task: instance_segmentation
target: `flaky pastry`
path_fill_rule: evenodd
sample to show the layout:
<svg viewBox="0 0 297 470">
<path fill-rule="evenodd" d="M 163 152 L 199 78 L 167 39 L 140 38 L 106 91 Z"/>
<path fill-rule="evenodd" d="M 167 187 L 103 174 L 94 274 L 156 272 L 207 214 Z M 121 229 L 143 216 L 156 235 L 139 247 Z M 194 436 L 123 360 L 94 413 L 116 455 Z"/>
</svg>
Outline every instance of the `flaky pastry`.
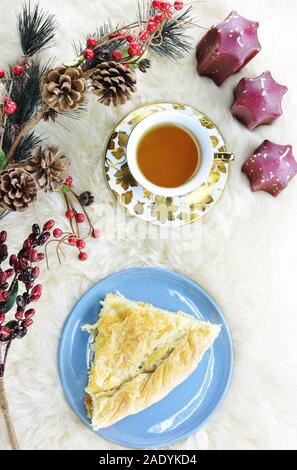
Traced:
<svg viewBox="0 0 297 470">
<path fill-rule="evenodd" d="M 128 415 L 138 413 L 164 397 L 191 374 L 201 360 L 205 352 L 213 343 L 220 332 L 220 326 L 198 320 L 191 316 L 182 312 L 175 313 L 159 309 L 151 305 L 132 301 L 118 295 L 110 293 L 105 298 L 98 322 L 94 325 L 86 325 L 85 329 L 93 334 L 95 354 L 93 364 L 90 371 L 89 380 L 86 390 L 87 395 L 85 401 L 89 416 L 94 430 L 110 426 Z"/>
</svg>

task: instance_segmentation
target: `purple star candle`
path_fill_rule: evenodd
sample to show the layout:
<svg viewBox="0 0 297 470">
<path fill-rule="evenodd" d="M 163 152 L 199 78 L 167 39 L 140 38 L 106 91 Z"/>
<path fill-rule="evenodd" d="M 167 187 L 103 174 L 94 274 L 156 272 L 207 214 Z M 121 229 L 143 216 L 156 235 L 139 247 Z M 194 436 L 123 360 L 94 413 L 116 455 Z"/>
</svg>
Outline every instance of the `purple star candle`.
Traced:
<svg viewBox="0 0 297 470">
<path fill-rule="evenodd" d="M 224 21 L 211 28 L 198 44 L 196 54 L 198 63 L 197 70 L 200 75 L 209 77 L 219 86 L 233 74 L 241 70 L 248 62 L 252 60 L 261 49 L 257 34 L 259 23 L 254 21 L 250 21 L 241 16 L 234 10 Z"/>
<path fill-rule="evenodd" d="M 297 173 L 297 163 L 293 155 L 292 149 L 292 145 L 277 145 L 266 139 L 255 152 L 243 165 L 242 170 L 249 179 L 252 191 L 265 191 L 276 197 L 286 188 L 289 182 Z"/>
<path fill-rule="evenodd" d="M 256 78 L 242 78 L 234 90 L 235 101 L 231 109 L 233 116 L 238 119 L 247 127 L 252 130 L 261 125 L 273 123 L 278 117 L 282 115 L 282 101 L 283 97 L 288 90 L 288 88 L 277 83 L 273 78 L 270 72 L 266 70 L 263 74 Z"/>
</svg>

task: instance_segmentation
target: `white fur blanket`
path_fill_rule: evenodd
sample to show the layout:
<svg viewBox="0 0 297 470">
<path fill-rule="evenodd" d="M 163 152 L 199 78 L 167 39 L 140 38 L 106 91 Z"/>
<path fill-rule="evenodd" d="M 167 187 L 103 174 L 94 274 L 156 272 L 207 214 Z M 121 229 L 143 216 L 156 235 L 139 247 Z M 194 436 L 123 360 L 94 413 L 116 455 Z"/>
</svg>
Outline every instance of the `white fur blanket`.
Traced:
<svg viewBox="0 0 297 470">
<path fill-rule="evenodd" d="M 221 307 L 230 325 L 235 347 L 235 364 L 233 381 L 228 396 L 216 414 L 200 431 L 173 447 L 179 449 L 297 449 L 297 351 L 296 336 L 297 322 L 296 299 L 297 259 L 297 177 L 277 200 L 264 193 L 252 194 L 245 176 L 239 170 L 246 157 L 267 137 L 276 143 L 293 144 L 297 158 L 296 20 L 297 4 L 291 0 L 208 0 L 194 4 L 200 24 L 207 27 L 224 18 L 234 8 L 245 16 L 260 22 L 260 40 L 264 49 L 240 74 L 231 78 L 219 89 L 210 81 L 196 76 L 194 55 L 189 55 L 182 63 L 155 62 L 150 73 L 140 76 L 138 91 L 131 103 L 116 111 L 99 105 L 90 97 L 89 110 L 79 121 L 62 120 L 72 134 L 59 125 L 41 124 L 40 130 L 47 133 L 49 140 L 63 147 L 72 159 L 72 171 L 78 190 L 89 189 L 96 195 L 96 201 L 91 211 L 96 224 L 104 232 L 101 241 L 89 243 L 89 261 L 80 263 L 71 249 L 61 268 L 52 256 L 52 271 L 43 270 L 44 295 L 38 305 L 38 315 L 29 335 L 13 345 L 6 373 L 6 383 L 16 430 L 22 449 L 107 449 L 119 447 L 105 441 L 87 429 L 71 410 L 64 398 L 57 367 L 57 349 L 62 326 L 73 304 L 94 282 L 115 271 L 134 266 L 163 266 L 189 276 L 209 292 Z M 181 230 L 178 240 L 150 240 L 116 239 L 111 236 L 107 206 L 111 211 L 114 204 L 105 186 L 101 170 L 103 150 L 110 131 L 118 119 L 141 104 L 156 100 L 173 100 L 190 104 L 202 110 L 218 123 L 237 158 L 226 192 L 220 204 L 204 220 Z M 108 17 L 128 21 L 133 18 L 137 0 L 51 0 L 40 2 L 58 17 L 60 26 L 55 48 L 46 54 L 66 62 L 73 58 L 71 41 L 97 29 L 99 22 Z M 232 100 L 232 88 L 241 76 L 256 76 L 268 68 L 276 79 L 290 88 L 284 100 L 284 116 L 273 125 L 251 133 L 233 119 L 228 109 Z M 54 218 L 65 227 L 63 199 L 54 194 L 40 197 L 38 203 L 23 215 L 12 215 L 0 222 L 1 228 L 8 230 L 11 245 L 16 248 L 30 229 L 32 223 Z M 20 54 L 15 27 L 15 13 L 21 6 L 22 0 L 1 0 L 0 64 L 14 63 Z M 0 449 L 9 448 L 2 420 L 0 423 Z M 196 42 L 205 32 L 197 27 L 192 33 Z"/>
</svg>

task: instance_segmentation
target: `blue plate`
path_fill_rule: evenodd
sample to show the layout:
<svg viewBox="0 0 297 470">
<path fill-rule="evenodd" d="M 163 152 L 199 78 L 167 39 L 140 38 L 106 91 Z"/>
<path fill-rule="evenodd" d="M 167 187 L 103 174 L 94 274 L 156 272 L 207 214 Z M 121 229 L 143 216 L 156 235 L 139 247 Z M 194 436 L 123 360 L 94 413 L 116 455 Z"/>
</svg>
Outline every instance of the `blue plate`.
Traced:
<svg viewBox="0 0 297 470">
<path fill-rule="evenodd" d="M 97 433 L 104 438 L 124 446 L 135 448 L 155 448 L 167 446 L 186 437 L 207 421 L 223 399 L 230 383 L 233 363 L 232 343 L 229 331 L 222 313 L 207 293 L 192 281 L 176 273 L 167 270 L 151 268 L 136 268 L 120 272 L 100 281 L 79 300 L 68 317 L 61 338 L 59 350 L 59 363 L 60 377 L 66 397 L 75 412 L 87 426 L 91 428 L 84 404 L 84 392 L 88 379 L 88 371 L 91 361 L 89 349 L 89 335 L 80 328 L 87 323 L 93 324 L 98 320 L 99 302 L 109 292 L 119 293 L 132 300 L 147 302 L 161 308 L 173 311 L 181 310 L 200 319 L 223 325 L 221 333 L 211 349 L 205 354 L 203 360 L 192 375 L 162 400 L 139 413 L 125 418 L 111 427 L 100 430 Z"/>
</svg>

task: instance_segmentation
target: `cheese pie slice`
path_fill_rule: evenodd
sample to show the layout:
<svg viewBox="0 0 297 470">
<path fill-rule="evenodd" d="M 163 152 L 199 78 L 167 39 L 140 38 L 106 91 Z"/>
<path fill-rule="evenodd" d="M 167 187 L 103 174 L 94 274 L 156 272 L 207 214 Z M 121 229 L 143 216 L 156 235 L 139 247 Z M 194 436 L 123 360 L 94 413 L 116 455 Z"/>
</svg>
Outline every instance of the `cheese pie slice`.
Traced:
<svg viewBox="0 0 297 470">
<path fill-rule="evenodd" d="M 118 295 L 110 293 L 105 298 L 98 322 L 94 326 L 87 325 L 83 328 L 92 334 L 95 353 L 93 364 L 90 371 L 89 380 L 86 390 L 87 394 L 85 401 L 89 416 L 94 430 L 109 426 L 129 415 L 138 413 L 164 397 L 191 374 L 195 369 L 206 351 L 213 343 L 219 334 L 221 327 L 207 322 L 200 321 L 189 315 L 182 312 L 175 313 L 159 309 L 151 305 L 132 301 Z"/>
</svg>

